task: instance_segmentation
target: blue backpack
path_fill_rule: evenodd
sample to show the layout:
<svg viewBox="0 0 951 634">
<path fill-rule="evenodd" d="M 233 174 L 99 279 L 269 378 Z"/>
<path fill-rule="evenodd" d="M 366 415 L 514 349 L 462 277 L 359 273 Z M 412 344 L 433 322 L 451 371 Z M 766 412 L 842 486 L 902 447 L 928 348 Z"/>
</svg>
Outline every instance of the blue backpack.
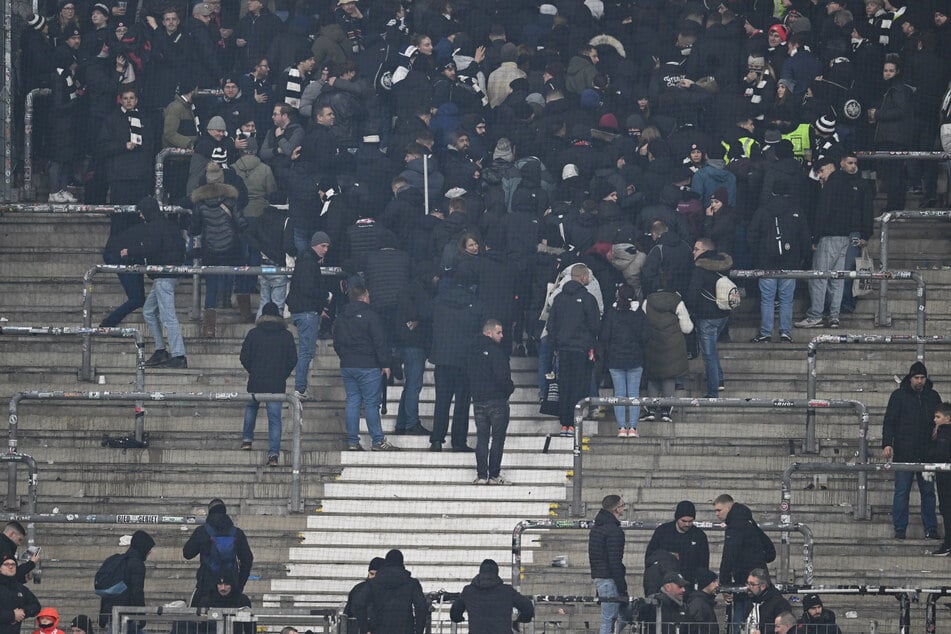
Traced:
<svg viewBox="0 0 951 634">
<path fill-rule="evenodd" d="M 214 576 L 218 576 L 224 571 L 229 570 L 237 577 L 237 564 L 235 552 L 237 529 L 233 524 L 225 534 L 218 534 L 210 525 L 206 524 L 204 526 L 211 539 L 211 547 L 205 562 Z"/>
</svg>

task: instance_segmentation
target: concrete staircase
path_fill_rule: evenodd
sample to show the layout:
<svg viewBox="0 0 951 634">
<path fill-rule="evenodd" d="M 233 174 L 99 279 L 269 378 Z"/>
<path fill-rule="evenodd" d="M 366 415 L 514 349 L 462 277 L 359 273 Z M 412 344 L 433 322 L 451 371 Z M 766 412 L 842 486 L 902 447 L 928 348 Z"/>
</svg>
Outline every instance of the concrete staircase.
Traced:
<svg viewBox="0 0 951 634">
<path fill-rule="evenodd" d="M 320 399 L 304 405 L 304 516 L 285 512 L 290 475 L 285 456 L 276 470 L 263 467 L 266 424 L 261 414 L 255 452 L 238 450 L 243 403 L 150 403 L 146 423 L 152 445 L 144 451 L 100 448 L 102 434 L 123 435 L 132 430 L 131 404 L 23 402 L 20 419 L 21 450 L 40 461 L 40 511 L 83 514 L 132 512 L 177 515 L 202 514 L 209 498 L 224 497 L 238 524 L 247 531 L 257 559 L 249 591 L 256 606 L 329 606 L 342 601 L 350 587 L 365 575 L 368 560 L 398 546 L 426 591 L 461 589 L 485 556 L 499 560 L 503 576 L 511 574 L 511 531 L 519 519 L 567 517 L 571 440 L 555 436 L 544 453 L 545 436 L 556 431 L 556 421 L 537 416 L 534 361 L 513 359 L 517 387 L 503 470 L 514 486 L 475 487 L 472 455 L 427 452 L 427 438 L 390 436 L 403 451 L 391 453 L 346 453 L 342 417 L 343 390 L 332 351 L 322 341 L 311 380 Z M 583 497 L 592 518 L 603 495 L 618 492 L 632 505 L 631 519 L 666 522 L 679 499 L 693 499 L 701 520 L 713 520 L 710 501 L 721 492 L 730 492 L 764 521 L 778 521 L 779 475 L 791 461 L 849 461 L 858 451 L 858 423 L 852 414 L 839 410 L 818 413 L 819 456 L 801 454 L 805 412 L 687 408 L 675 412 L 674 423 L 642 423 L 638 440 L 615 438 L 612 416 L 587 425 Z M 828 477 L 827 488 L 805 489 L 814 479 L 800 476 L 794 480 L 793 520 L 810 525 L 816 538 L 816 584 L 946 585 L 945 561 L 927 554 L 936 544 L 924 541 L 913 520 L 906 543 L 891 540 L 889 477 L 872 476 L 868 485 L 874 520 L 856 523 L 849 516 L 856 488 L 853 477 Z M 38 214 L 0 217 L 0 314 L 8 325 L 80 325 L 81 273 L 98 262 L 108 223 L 100 217 L 67 217 Z M 852 332 L 913 333 L 916 316 L 913 284 L 891 283 L 892 329 L 875 329 L 876 293 L 863 300 L 839 330 L 794 330 L 795 344 L 748 344 L 759 322 L 756 301 L 746 300 L 730 326 L 734 343 L 720 346 L 728 397 L 805 398 L 807 339 L 813 335 Z M 95 339 L 93 361 L 103 386 L 78 382 L 80 341 L 61 337 L 0 338 L 0 396 L 33 389 L 131 390 L 135 357 L 130 341 Z M 40 524 L 36 533 L 48 559 L 42 585 L 34 587 L 43 602 L 67 614 L 97 610 L 90 579 L 99 563 L 134 526 Z M 914 359 L 914 346 L 841 345 L 820 348 L 818 365 L 820 398 L 857 398 L 870 406 L 871 447 L 878 451 L 881 415 L 897 374 L 903 374 Z M 146 380 L 148 390 L 244 392 L 246 377 L 236 359 L 247 326 L 237 323 L 237 314 L 220 310 L 218 341 L 199 339 L 198 324 L 187 320 L 190 280 L 180 282 L 178 304 L 188 350 L 189 370 L 149 370 Z M 586 559 L 586 531 L 552 530 L 524 535 L 522 587 L 528 593 L 592 595 Z M 948 334 L 948 241 L 951 231 L 945 222 L 898 225 L 892 235 L 892 268 L 914 268 L 928 261 L 928 334 Z M 153 603 L 188 598 L 195 566 L 179 553 L 191 527 L 147 526 L 159 543 L 150 561 L 147 595 Z M 826 601 L 841 614 L 854 606 L 860 615 L 845 632 L 867 631 L 867 616 L 894 625 L 893 600 Z M 125 298 L 113 276 L 101 276 L 94 289 L 94 323 Z M 649 531 L 630 531 L 626 557 L 631 587 L 637 590 Z M 558 621 L 562 631 L 580 631 L 593 612 L 564 605 L 564 615 L 543 608 L 542 620 Z M 951 372 L 946 345 L 929 347 L 927 363 L 941 393 Z M 702 362 L 694 360 L 682 396 L 700 396 Z M 431 373 L 427 372 L 421 411 L 428 427 L 434 395 Z M 801 579 L 800 537 L 792 535 L 794 578 Z M 722 534 L 711 530 L 712 568 L 718 566 Z M 393 402 L 383 428 L 392 430 L 396 406 Z M 145 328 L 138 313 L 122 324 Z M 568 568 L 551 567 L 553 558 L 566 556 Z"/>
</svg>

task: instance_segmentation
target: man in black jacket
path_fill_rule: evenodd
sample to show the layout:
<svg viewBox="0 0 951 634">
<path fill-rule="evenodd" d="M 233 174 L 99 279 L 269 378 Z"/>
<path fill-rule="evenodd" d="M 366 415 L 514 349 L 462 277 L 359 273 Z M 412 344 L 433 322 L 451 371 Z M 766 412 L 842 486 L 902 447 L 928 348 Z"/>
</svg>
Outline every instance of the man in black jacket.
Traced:
<svg viewBox="0 0 951 634">
<path fill-rule="evenodd" d="M 112 606 L 145 606 L 144 585 L 146 572 L 144 563 L 155 544 L 154 540 L 145 530 L 136 530 L 132 537 L 131 544 L 125 555 L 123 581 L 127 586 L 126 590 L 119 595 L 101 598 L 99 620 L 99 625 L 107 631 L 111 631 Z M 145 621 L 139 621 L 137 629 L 134 621 L 129 623 L 128 633 L 140 631 L 145 625 Z"/>
<path fill-rule="evenodd" d="M 641 270 L 641 285 L 645 297 L 660 288 L 660 274 L 663 269 L 671 272 L 672 288 L 666 290 L 673 290 L 685 296 L 693 267 L 690 246 L 676 234 L 670 231 L 667 224 L 662 221 L 655 221 L 651 227 L 651 236 L 653 240 L 653 244 L 648 251 L 646 260 Z"/>
<path fill-rule="evenodd" d="M 885 461 L 908 462 L 924 462 L 932 436 L 934 411 L 942 401 L 940 395 L 934 390 L 925 365 L 920 361 L 914 363 L 898 388 L 890 396 L 884 418 L 882 436 L 882 456 Z M 926 538 L 939 539 L 935 509 L 935 493 L 934 482 L 925 480 L 921 472 L 896 472 L 892 514 L 895 539 L 905 539 L 909 516 L 909 497 L 913 481 L 917 481 L 921 502 L 921 514 Z"/>
<path fill-rule="evenodd" d="M 235 574 L 231 571 L 225 571 L 217 575 L 215 590 L 196 599 L 195 606 L 202 608 L 252 608 L 251 600 L 247 595 L 235 589 L 236 583 Z M 252 634 L 255 626 L 251 623 L 234 623 L 234 634 Z M 216 634 L 217 630 L 214 622 L 198 624 L 197 634 Z"/>
<path fill-rule="evenodd" d="M 697 240 L 694 245 L 693 252 L 695 264 L 686 298 L 686 304 L 696 325 L 705 368 L 706 380 L 706 398 L 717 398 L 720 388 L 723 384 L 723 373 L 718 356 L 717 342 L 720 335 L 726 327 L 730 312 L 718 307 L 716 299 L 717 294 L 716 287 L 721 276 L 726 274 L 732 266 L 732 257 L 728 254 L 716 251 L 716 246 L 711 238 L 705 237 Z"/>
<path fill-rule="evenodd" d="M 261 393 L 283 394 L 286 389 L 286 381 L 297 362 L 297 353 L 294 338 L 289 332 L 276 304 L 269 302 L 264 307 L 255 327 L 249 331 L 243 342 L 240 354 L 240 361 L 249 374 L 247 389 L 250 394 Z M 270 466 L 277 466 L 282 430 L 282 401 L 270 401 L 265 404 L 267 414 L 269 444 L 266 463 Z M 246 406 L 242 436 L 242 450 L 251 451 L 257 415 L 260 403 L 252 396 Z"/>
<path fill-rule="evenodd" d="M 512 627 L 512 608 L 518 610 L 517 623 L 530 623 L 534 616 L 534 606 L 530 599 L 522 595 L 510 585 L 503 583 L 500 577 L 498 564 L 493 559 L 486 559 L 481 563 L 478 575 L 473 578 L 472 582 L 464 587 L 460 597 L 454 601 L 450 611 L 451 621 L 458 623 L 463 621 L 463 613 L 467 612 L 469 616 L 468 633 L 473 634 L 496 634 L 510 631 Z"/>
<path fill-rule="evenodd" d="M 215 591 L 218 579 L 223 572 L 230 571 L 234 576 L 233 592 L 243 593 L 251 572 L 254 558 L 246 536 L 242 529 L 238 528 L 227 513 L 227 507 L 221 499 L 215 498 L 209 502 L 205 524 L 196 528 L 183 547 L 182 554 L 187 561 L 199 555 L 199 567 L 196 573 L 196 586 L 191 605 L 195 606 L 198 599 Z"/>
<path fill-rule="evenodd" d="M 16 558 L 16 554 L 18 547 L 22 545 L 26 536 L 26 532 L 22 524 L 16 521 L 11 521 L 6 524 L 0 537 L 0 555 L 7 555 Z M 20 583 L 26 583 L 26 577 L 36 566 L 40 561 L 41 557 L 39 552 L 35 552 L 27 561 L 18 564 L 17 569 L 16 580 Z"/>
<path fill-rule="evenodd" d="M 485 317 L 483 305 L 470 289 L 475 280 L 470 270 L 460 270 L 455 272 L 448 288 L 438 293 L 433 304 L 433 344 L 429 359 L 435 366 L 435 399 L 432 431 L 430 437 L 430 451 L 437 452 L 441 451 L 449 425 L 449 409 L 454 398 L 455 402 L 452 419 L 451 442 L 453 451 L 464 452 L 474 451 L 467 443 L 470 390 L 469 381 L 465 367 L 470 360 L 471 352 Z"/>
<path fill-rule="evenodd" d="M 146 367 L 160 367 L 180 369 L 188 368 L 181 328 L 175 310 L 175 289 L 179 278 L 174 274 L 148 274 L 153 281 L 152 287 L 143 307 L 143 317 L 155 341 L 155 353 L 145 362 Z M 145 223 L 132 229 L 139 231 L 129 238 L 129 247 L 121 249 L 120 254 L 122 258 L 140 259 L 150 265 L 182 265 L 185 255 L 185 243 L 179 228 L 161 212 L 157 200 L 146 196 L 136 205 Z M 161 326 L 166 328 L 170 349 L 170 354 L 166 349 Z"/>
<path fill-rule="evenodd" d="M 791 611 L 791 605 L 771 582 L 768 571 L 758 568 L 750 571 L 746 584 L 747 590 L 751 598 L 751 605 L 745 619 L 747 626 L 746 632 L 759 632 L 763 634 L 775 634 L 775 620 L 780 614 Z"/>
<path fill-rule="evenodd" d="M 574 407 L 589 391 L 597 338 L 600 332 L 600 315 L 597 302 L 585 287 L 590 282 L 590 269 L 582 264 L 572 267 L 571 278 L 552 302 L 547 328 L 549 342 L 559 356 L 559 407 L 562 434 L 574 433 Z"/>
<path fill-rule="evenodd" d="M 435 267 L 430 260 L 417 261 L 414 270 L 414 278 L 398 296 L 395 322 L 396 332 L 395 336 L 404 370 L 404 380 L 395 427 L 396 435 L 430 435 L 431 431 L 422 426 L 419 415 L 419 396 L 422 389 L 426 359 L 432 344 L 433 332 L 433 300 L 436 282 Z"/>
<path fill-rule="evenodd" d="M 333 330 L 333 346 L 340 360 L 340 371 L 346 392 L 346 404 L 345 417 L 349 451 L 362 451 L 359 435 L 360 409 L 363 404 L 368 431 L 371 435 L 371 451 L 390 451 L 398 449 L 388 442 L 383 434 L 380 416 L 380 405 L 383 383 L 390 375 L 390 355 L 387 347 L 382 320 L 370 307 L 370 295 L 366 287 L 356 284 L 349 289 L 350 301 L 336 319 Z"/>
<path fill-rule="evenodd" d="M 625 541 L 624 532 L 619 523 L 627 506 L 619 495 L 608 495 L 602 499 L 602 507 L 595 519 L 595 524 L 589 533 L 588 552 L 591 574 L 599 599 L 619 599 L 627 596 L 626 570 L 623 560 Z M 620 612 L 620 603 L 616 601 L 607 601 L 601 604 L 601 617 L 600 634 L 612 634 L 615 620 L 619 621 L 618 631 L 623 630 L 626 625 L 624 614 Z"/>
<path fill-rule="evenodd" d="M 477 477 L 472 483 L 500 485 L 509 484 L 500 474 L 501 463 L 506 433 L 509 422 L 509 399 L 514 389 L 508 357 L 502 349 L 503 327 L 498 319 L 489 319 L 482 325 L 482 336 L 479 337 L 467 368 L 474 409 L 477 434 L 476 455 Z"/>
<path fill-rule="evenodd" d="M 351 634 L 365 634 L 368 630 L 366 607 L 366 599 L 369 581 L 373 579 L 386 561 L 380 557 L 374 557 L 369 564 L 366 580 L 359 582 L 351 589 L 343 612 L 347 619 L 346 633 Z"/>
<path fill-rule="evenodd" d="M 685 499 L 677 504 L 674 515 L 675 520 L 660 525 L 655 530 L 645 551 L 645 565 L 649 562 L 652 554 L 659 549 L 678 554 L 678 571 L 691 583 L 697 581 L 697 572 L 709 569 L 709 549 L 707 536 L 704 531 L 694 525 L 696 514 L 695 504 Z"/>
<path fill-rule="evenodd" d="M 327 311 L 331 298 L 331 293 L 327 291 L 321 278 L 321 264 L 330 246 L 330 236 L 321 230 L 311 235 L 310 248 L 298 254 L 286 303 L 291 312 L 291 320 L 298 332 L 298 359 L 295 371 L 295 394 L 299 399 L 306 400 L 310 365 L 316 350 L 316 344 L 321 318 L 329 318 Z"/>
<path fill-rule="evenodd" d="M 367 585 L 366 604 L 368 631 L 374 634 L 421 634 L 425 631 L 430 619 L 429 605 L 422 591 L 420 582 L 412 577 L 411 573 L 405 569 L 402 551 L 393 549 L 386 554 L 385 562 L 376 575 Z"/>
<path fill-rule="evenodd" d="M 719 634 L 718 618 L 715 609 L 715 603 L 719 584 L 716 573 L 708 569 L 696 572 L 696 589 L 688 592 L 686 599 L 687 620 L 691 625 L 689 630 L 691 634 Z"/>
</svg>

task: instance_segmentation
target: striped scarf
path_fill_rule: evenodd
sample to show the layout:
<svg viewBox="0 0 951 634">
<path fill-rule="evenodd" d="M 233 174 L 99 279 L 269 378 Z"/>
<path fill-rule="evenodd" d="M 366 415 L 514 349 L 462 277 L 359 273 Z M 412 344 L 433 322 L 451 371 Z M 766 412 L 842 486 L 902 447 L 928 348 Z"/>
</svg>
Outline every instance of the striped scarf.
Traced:
<svg viewBox="0 0 951 634">
<path fill-rule="evenodd" d="M 69 68 L 61 68 L 57 67 L 56 70 L 57 74 L 64 80 L 67 91 L 68 98 L 70 101 L 75 100 L 78 96 L 77 91 L 78 87 L 71 72 L 70 72 Z"/>
<path fill-rule="evenodd" d="M 143 142 L 142 133 L 143 135 L 143 129 L 139 111 L 137 109 L 127 110 L 121 107 L 121 109 L 126 115 L 128 120 L 129 128 L 130 141 L 137 146 L 141 146 Z"/>
<path fill-rule="evenodd" d="M 295 108 L 299 108 L 301 104 L 301 98 L 306 82 L 299 70 L 295 67 L 291 67 L 288 71 L 287 82 L 286 80 L 284 95 L 284 102 Z"/>
</svg>

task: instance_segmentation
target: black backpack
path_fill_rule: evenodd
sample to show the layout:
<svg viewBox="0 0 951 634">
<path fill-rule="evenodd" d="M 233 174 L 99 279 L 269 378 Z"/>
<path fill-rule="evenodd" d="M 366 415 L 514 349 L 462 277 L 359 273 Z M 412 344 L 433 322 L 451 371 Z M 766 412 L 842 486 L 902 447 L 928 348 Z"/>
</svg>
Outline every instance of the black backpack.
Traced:
<svg viewBox="0 0 951 634">
<path fill-rule="evenodd" d="M 94 579 L 94 590 L 97 595 L 104 598 L 114 598 L 120 596 L 129 589 L 125 581 L 126 553 L 117 553 L 106 558 L 96 573 Z"/>
</svg>

